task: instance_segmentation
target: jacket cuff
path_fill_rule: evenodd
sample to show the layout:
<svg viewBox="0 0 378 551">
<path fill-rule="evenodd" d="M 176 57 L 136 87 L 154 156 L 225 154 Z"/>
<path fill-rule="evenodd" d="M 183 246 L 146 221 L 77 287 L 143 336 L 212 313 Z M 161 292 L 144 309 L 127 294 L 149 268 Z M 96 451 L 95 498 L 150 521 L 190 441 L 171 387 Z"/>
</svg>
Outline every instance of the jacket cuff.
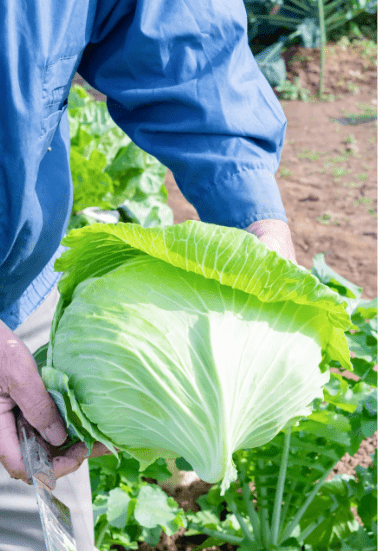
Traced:
<svg viewBox="0 0 378 551">
<path fill-rule="evenodd" d="M 196 186 L 194 185 L 186 188 L 186 198 L 196 209 L 201 221 L 236 228 L 245 229 L 254 222 L 267 219 L 277 219 L 288 223 L 277 182 L 273 173 L 266 169 L 248 169 L 235 173 L 226 179 L 206 185 Z M 179 189 L 181 183 L 176 179 Z"/>
</svg>

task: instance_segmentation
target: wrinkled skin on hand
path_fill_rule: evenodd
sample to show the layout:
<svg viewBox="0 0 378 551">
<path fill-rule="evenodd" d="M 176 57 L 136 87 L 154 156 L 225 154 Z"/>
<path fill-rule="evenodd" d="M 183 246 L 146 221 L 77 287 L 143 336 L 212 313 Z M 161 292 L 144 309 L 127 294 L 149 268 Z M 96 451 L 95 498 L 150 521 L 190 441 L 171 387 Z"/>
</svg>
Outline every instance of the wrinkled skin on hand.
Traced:
<svg viewBox="0 0 378 551">
<path fill-rule="evenodd" d="M 19 479 L 27 482 L 27 478 L 20 448 L 14 412 L 13 408 L 17 405 L 21 410 L 29 423 L 36 428 L 41 435 L 51 446 L 52 455 L 54 456 L 53 465 L 56 479 L 75 471 L 80 467 L 86 457 L 88 451 L 84 443 L 79 442 L 62 451 L 58 449 L 67 439 L 67 434 L 64 422 L 59 413 L 54 401 L 45 388 L 32 355 L 28 349 L 6 325 L 0 321 L 0 461 L 12 478 Z M 112 453 L 103 444 L 96 442 L 91 453 L 90 458 Z"/>
<path fill-rule="evenodd" d="M 257 236 L 261 242 L 265 243 L 268 248 L 277 252 L 284 258 L 291 261 L 296 264 L 298 264 L 295 254 L 294 246 L 292 241 L 291 234 L 288 224 L 280 220 L 270 219 L 254 222 L 245 230 Z"/>
</svg>

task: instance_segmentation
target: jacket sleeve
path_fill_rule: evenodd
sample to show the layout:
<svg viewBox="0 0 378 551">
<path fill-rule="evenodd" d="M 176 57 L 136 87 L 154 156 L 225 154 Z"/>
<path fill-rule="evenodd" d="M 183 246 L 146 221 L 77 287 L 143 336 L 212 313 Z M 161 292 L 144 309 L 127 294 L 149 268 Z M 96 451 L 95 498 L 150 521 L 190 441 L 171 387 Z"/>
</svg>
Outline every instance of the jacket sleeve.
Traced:
<svg viewBox="0 0 378 551">
<path fill-rule="evenodd" d="M 70 146 L 69 125 L 67 117 L 67 98 L 72 80 L 85 47 L 84 25 L 79 25 L 80 17 L 86 20 L 85 1 L 68 0 L 57 2 L 38 0 L 29 3 L 26 11 L 23 2 L 8 0 L 0 3 L 0 90 L 1 94 L 0 111 L 0 314 L 8 321 L 11 309 L 13 313 L 12 328 L 34 310 L 58 280 L 52 265 L 66 228 L 72 206 L 72 181 L 70 171 Z M 15 304 L 23 296 L 23 305 Z"/>
<path fill-rule="evenodd" d="M 273 91 L 256 64 L 248 44 L 246 11 L 242 0 L 136 0 L 134 11 L 122 18 L 106 33 L 106 24 L 93 29 L 91 42 L 84 52 L 77 72 L 92 86 L 107 96 L 108 110 L 115 123 L 140 147 L 157 158 L 173 172 L 176 181 L 183 194 L 196 209 L 202 221 L 244 229 L 255 221 L 272 218 L 287 221 L 275 175 L 279 163 L 286 130 L 287 120 Z"/>
</svg>

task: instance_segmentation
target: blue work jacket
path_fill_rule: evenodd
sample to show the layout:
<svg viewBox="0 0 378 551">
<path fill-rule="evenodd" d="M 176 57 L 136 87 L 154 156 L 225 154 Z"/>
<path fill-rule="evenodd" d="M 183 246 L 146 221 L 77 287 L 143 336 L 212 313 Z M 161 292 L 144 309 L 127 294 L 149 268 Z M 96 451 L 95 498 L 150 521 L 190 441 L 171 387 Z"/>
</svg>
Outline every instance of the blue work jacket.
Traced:
<svg viewBox="0 0 378 551">
<path fill-rule="evenodd" d="M 287 120 L 273 91 L 258 67 L 248 46 L 246 9 L 242 0 L 37 0 L 25 3 L 18 0 L 2 0 L 0 7 L 0 318 L 13 330 L 31 314 L 50 292 L 61 276 L 53 270 L 54 261 L 62 252 L 60 242 L 65 233 L 72 205 L 72 182 L 69 163 L 70 149 L 67 102 L 72 79 L 77 72 L 92 86 L 107 96 L 107 106 L 112 119 L 139 147 L 153 155 L 173 172 L 176 182 L 186 198 L 196 209 L 202 221 L 243 229 L 255 221 L 272 218 L 287 221 L 275 176 L 284 142 Z"/>
</svg>

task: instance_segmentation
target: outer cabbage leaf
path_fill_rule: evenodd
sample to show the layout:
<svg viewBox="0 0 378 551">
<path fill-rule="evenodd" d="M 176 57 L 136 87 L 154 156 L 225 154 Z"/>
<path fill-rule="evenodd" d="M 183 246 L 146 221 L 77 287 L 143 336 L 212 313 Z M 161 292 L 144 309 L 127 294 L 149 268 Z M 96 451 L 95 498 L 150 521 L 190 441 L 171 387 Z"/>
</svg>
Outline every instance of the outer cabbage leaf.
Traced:
<svg viewBox="0 0 378 551">
<path fill-rule="evenodd" d="M 72 231 L 63 241 L 70 247 L 56 263 L 56 269 L 65 272 L 59 287 L 61 297 L 55 316 L 48 354 L 48 366 L 43 375 L 47 388 L 56 392 L 51 374 L 51 368 L 64 373 L 76 400 L 74 417 L 65 411 L 66 420 L 71 424 L 98 428 L 92 439 L 105 439 L 140 460 L 142 469 L 159 457 L 184 457 L 202 479 L 212 483 L 222 480 L 222 492 L 237 476 L 231 457 L 234 451 L 262 445 L 272 439 L 282 428 L 311 413 L 310 402 L 323 396 L 322 389 L 330 376 L 324 365 L 328 358 L 336 359 L 346 368 L 351 368 L 344 331 L 352 325 L 340 297 L 307 271 L 271 251 L 254 236 L 240 230 L 196 222 L 187 222 L 173 227 L 145 229 L 135 224 L 95 225 Z"/>
</svg>

